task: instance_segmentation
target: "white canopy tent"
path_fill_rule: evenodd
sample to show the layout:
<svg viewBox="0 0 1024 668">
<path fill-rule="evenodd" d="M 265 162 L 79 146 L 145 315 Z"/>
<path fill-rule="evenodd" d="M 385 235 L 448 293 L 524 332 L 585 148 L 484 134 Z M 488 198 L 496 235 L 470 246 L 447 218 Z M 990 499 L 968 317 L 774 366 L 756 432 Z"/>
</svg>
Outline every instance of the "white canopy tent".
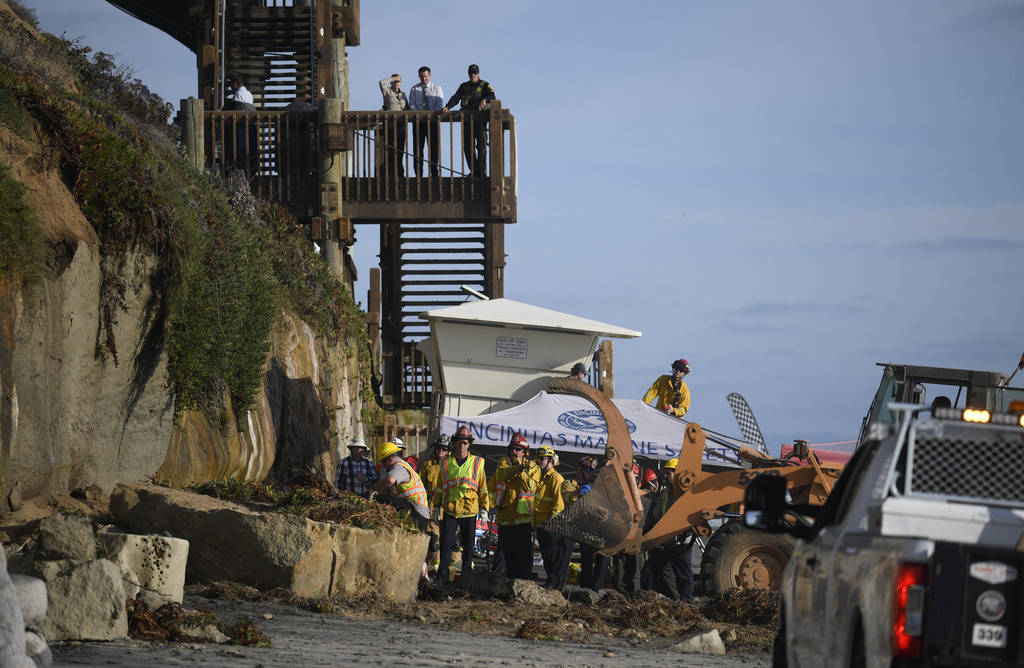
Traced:
<svg viewBox="0 0 1024 668">
<path fill-rule="evenodd" d="M 506 410 L 478 416 L 441 416 L 440 431 L 451 436 L 459 426 L 468 425 L 474 436 L 474 444 L 505 447 L 514 433 L 523 434 L 531 448 L 547 445 L 558 451 L 566 451 L 597 456 L 604 453 L 607 435 L 606 423 L 595 406 L 582 397 L 541 392 L 522 404 Z M 671 417 L 636 399 L 612 399 L 626 421 L 630 431 L 635 455 L 658 460 L 677 458 L 688 422 Z M 734 466 L 725 460 L 705 452 L 703 462 L 715 466 Z M 708 448 L 733 458 L 731 449 L 708 441 Z M 742 445 L 739 441 L 716 434 L 716 438 L 727 441 L 737 446 Z"/>
</svg>

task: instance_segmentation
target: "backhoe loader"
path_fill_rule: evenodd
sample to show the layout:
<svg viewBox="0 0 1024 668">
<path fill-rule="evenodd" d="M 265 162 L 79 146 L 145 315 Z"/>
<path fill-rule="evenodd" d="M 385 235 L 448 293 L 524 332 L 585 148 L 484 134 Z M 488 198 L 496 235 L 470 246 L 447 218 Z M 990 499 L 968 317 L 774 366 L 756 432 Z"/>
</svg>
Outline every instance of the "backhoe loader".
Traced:
<svg viewBox="0 0 1024 668">
<path fill-rule="evenodd" d="M 798 447 L 794 452 L 808 463 L 768 457 L 748 447 L 734 449 L 742 468 L 711 473 L 701 469 L 707 435 L 696 422 L 687 425 L 676 471 L 671 479 L 673 502 L 664 515 L 647 533 L 643 533 L 644 511 L 637 484 L 632 475 L 633 449 L 626 422 L 612 401 L 598 389 L 572 378 L 555 378 L 548 384 L 547 392 L 576 395 L 588 399 L 602 414 L 607 425 L 606 464 L 599 470 L 589 492 L 544 525 L 547 529 L 599 549 L 603 554 L 634 553 L 653 548 L 675 536 L 689 532 L 706 545 L 699 575 L 706 593 L 720 593 L 732 588 L 776 589 L 794 545 L 787 536 L 748 531 L 735 519 L 729 519 L 728 507 L 741 503 L 747 485 L 758 476 L 778 476 L 784 479 L 791 498 L 797 504 L 822 505 L 843 467 L 819 462 L 809 447 Z M 729 520 L 715 532 L 710 524 L 724 519 Z"/>
</svg>

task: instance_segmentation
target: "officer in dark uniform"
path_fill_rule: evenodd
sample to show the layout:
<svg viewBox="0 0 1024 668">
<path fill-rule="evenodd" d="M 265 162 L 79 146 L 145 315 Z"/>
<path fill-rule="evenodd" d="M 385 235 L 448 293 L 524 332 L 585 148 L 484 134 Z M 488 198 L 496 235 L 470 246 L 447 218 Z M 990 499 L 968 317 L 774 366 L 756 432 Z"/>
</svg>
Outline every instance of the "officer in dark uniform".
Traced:
<svg viewBox="0 0 1024 668">
<path fill-rule="evenodd" d="M 462 131 L 464 154 L 473 176 L 482 178 L 486 176 L 487 126 L 487 116 L 483 114 L 468 114 L 464 116 Z M 475 63 L 468 67 L 469 80 L 462 83 L 441 111 L 446 112 L 458 102 L 462 111 L 477 111 L 485 108 L 486 103 L 495 99 L 494 91 L 491 85 L 479 77 L 479 68 Z"/>
</svg>

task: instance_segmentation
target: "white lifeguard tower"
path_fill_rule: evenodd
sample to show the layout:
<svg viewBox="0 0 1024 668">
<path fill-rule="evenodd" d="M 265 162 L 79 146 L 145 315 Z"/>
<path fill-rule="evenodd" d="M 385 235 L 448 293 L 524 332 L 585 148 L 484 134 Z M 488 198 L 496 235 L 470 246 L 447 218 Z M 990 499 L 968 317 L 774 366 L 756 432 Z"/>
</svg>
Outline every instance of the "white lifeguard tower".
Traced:
<svg viewBox="0 0 1024 668">
<path fill-rule="evenodd" d="M 416 346 L 426 355 L 432 374 L 434 394 L 431 410 L 432 424 L 439 415 L 473 416 L 501 410 L 522 403 L 544 389 L 550 377 L 567 375 L 575 363 L 581 362 L 589 369 L 600 338 L 637 338 L 641 332 L 503 298 L 473 302 L 424 312 L 419 316 L 429 322 L 431 335 Z"/>
</svg>

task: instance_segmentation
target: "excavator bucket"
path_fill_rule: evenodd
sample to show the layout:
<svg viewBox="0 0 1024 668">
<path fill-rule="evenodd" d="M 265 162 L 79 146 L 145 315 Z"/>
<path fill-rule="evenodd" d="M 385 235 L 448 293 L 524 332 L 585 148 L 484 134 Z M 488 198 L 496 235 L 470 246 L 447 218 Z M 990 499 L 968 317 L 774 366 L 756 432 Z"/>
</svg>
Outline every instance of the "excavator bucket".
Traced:
<svg viewBox="0 0 1024 668">
<path fill-rule="evenodd" d="M 546 529 L 601 550 L 619 551 L 619 546 L 625 542 L 633 528 L 633 510 L 623 492 L 621 483 L 613 467 L 605 466 L 598 473 L 589 492 L 542 526 Z"/>
<path fill-rule="evenodd" d="M 601 413 L 607 426 L 608 435 L 605 454 L 607 464 L 600 469 L 590 491 L 559 514 L 544 524 L 543 528 L 597 548 L 607 555 L 622 551 L 636 552 L 640 550 L 643 516 L 643 509 L 635 480 L 632 475 L 633 452 L 631 439 L 624 418 L 608 397 L 594 387 L 572 378 L 556 378 L 551 380 L 547 389 L 549 393 L 571 394 L 588 399 Z"/>
</svg>

